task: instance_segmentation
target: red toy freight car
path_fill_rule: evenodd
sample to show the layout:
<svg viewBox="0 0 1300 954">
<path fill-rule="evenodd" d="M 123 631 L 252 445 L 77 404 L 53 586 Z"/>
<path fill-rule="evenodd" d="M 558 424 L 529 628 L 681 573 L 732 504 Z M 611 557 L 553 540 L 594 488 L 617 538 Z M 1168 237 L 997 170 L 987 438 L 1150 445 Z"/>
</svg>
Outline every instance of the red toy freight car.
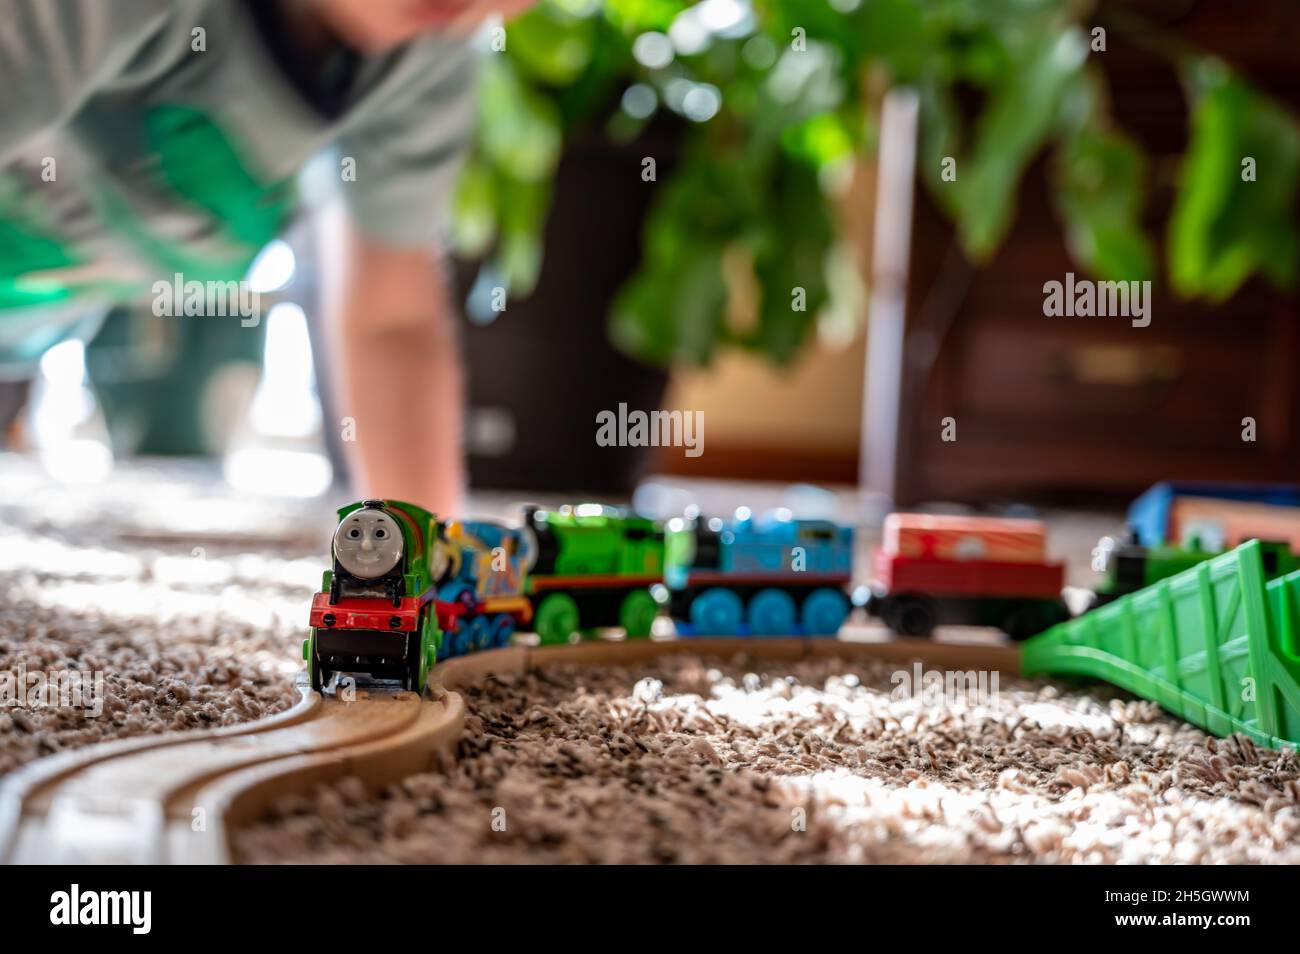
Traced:
<svg viewBox="0 0 1300 954">
<path fill-rule="evenodd" d="M 1046 560 L 1044 525 L 1031 520 L 895 513 L 886 518 L 883 544 L 874 552 L 868 613 L 882 619 L 894 632 L 914 636 L 929 636 L 937 624 L 995 626 L 1020 641 L 1066 619 L 1070 615 L 1060 596 L 1064 581 L 1064 564 Z"/>
</svg>

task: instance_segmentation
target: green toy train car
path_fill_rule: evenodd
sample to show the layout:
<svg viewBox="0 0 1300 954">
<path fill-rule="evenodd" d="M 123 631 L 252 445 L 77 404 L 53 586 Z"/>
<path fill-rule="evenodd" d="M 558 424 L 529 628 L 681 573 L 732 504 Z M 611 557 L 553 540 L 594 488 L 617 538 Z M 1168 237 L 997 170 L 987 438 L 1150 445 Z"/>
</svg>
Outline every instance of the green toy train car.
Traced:
<svg viewBox="0 0 1300 954">
<path fill-rule="evenodd" d="M 321 591 L 314 596 L 310 613 L 310 633 L 302 648 L 313 689 L 321 691 L 336 672 L 364 673 L 379 678 L 400 678 L 404 689 L 422 691 L 437 654 L 442 634 L 437 614 L 436 583 L 447 573 L 448 553 L 441 523 L 427 510 L 402 501 L 366 500 L 340 508 L 332 546 L 332 568 L 324 571 Z"/>
<path fill-rule="evenodd" d="M 1093 607 L 1102 605 L 1171 577 L 1219 555 L 1223 551 L 1202 549 L 1198 541 L 1192 540 L 1185 546 L 1166 544 L 1147 546 L 1141 544 L 1134 533 L 1127 541 L 1118 541 L 1112 537 L 1103 537 L 1094 551 L 1093 568 L 1104 576 L 1096 587 Z M 1287 542 L 1260 540 L 1261 559 L 1265 574 L 1269 579 L 1292 572 L 1300 565 Z"/>
<path fill-rule="evenodd" d="M 535 507 L 524 508 L 524 523 L 536 539 L 536 558 L 525 588 L 534 609 L 533 626 L 542 644 L 566 643 L 573 633 L 605 627 L 622 627 L 630 638 L 648 637 L 659 606 L 651 590 L 663 582 L 665 540 L 662 526 L 654 521 L 598 504 L 586 504 L 550 511 Z"/>
</svg>

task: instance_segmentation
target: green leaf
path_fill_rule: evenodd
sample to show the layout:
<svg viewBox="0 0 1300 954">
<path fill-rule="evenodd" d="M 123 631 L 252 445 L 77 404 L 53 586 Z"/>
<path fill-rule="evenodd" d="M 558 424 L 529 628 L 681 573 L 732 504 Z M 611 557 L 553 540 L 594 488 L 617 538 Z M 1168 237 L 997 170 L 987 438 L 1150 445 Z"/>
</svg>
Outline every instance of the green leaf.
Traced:
<svg viewBox="0 0 1300 954">
<path fill-rule="evenodd" d="M 957 187 L 942 178 L 945 160 L 960 156 L 963 131 L 961 114 L 956 105 L 950 87 L 932 78 L 919 83 L 919 118 L 918 150 L 919 174 L 937 203 L 949 216 L 956 218 L 959 212 Z"/>
<path fill-rule="evenodd" d="M 1141 226 L 1145 180 L 1145 160 L 1137 145 L 1117 133 L 1084 127 L 1062 144 L 1055 161 L 1057 205 L 1065 222 L 1067 243 L 1073 256 L 1098 278 L 1111 281 L 1149 280 L 1154 272 L 1154 251 Z"/>
<path fill-rule="evenodd" d="M 501 56 L 492 56 L 483 70 L 480 94 L 480 143 L 484 152 L 494 165 L 512 178 L 525 181 L 549 179 L 557 167 L 562 141 L 560 117 L 554 103 L 523 82 L 509 59 Z"/>
<path fill-rule="evenodd" d="M 487 251 L 497 232 L 497 211 L 492 173 L 491 169 L 477 157 L 471 157 L 461 171 L 453 200 L 453 212 L 451 224 L 453 244 L 460 254 L 467 257 L 479 257 Z"/>
<path fill-rule="evenodd" d="M 610 336 L 615 345 L 634 357 L 660 365 L 667 365 L 677 361 L 700 365 L 708 363 L 716 346 L 725 340 L 724 311 L 727 294 L 723 271 L 721 246 L 709 243 L 691 243 L 683 237 L 670 255 L 646 262 L 617 295 L 610 323 Z"/>
<path fill-rule="evenodd" d="M 879 57 L 889 64 L 893 78 L 897 81 L 904 82 L 913 80 L 921 73 L 927 45 L 922 13 L 915 0 L 865 0 L 861 18 L 865 51 L 870 55 Z"/>
<path fill-rule="evenodd" d="M 837 114 L 831 113 L 821 113 L 805 121 L 786 128 L 781 135 L 782 147 L 791 155 L 802 159 L 817 167 L 851 157 L 855 147 L 854 134 Z"/>
<path fill-rule="evenodd" d="M 571 84 L 586 70 L 592 59 L 597 33 L 596 23 L 591 19 L 573 16 L 549 4 L 540 4 L 509 23 L 506 32 L 506 50 L 526 77 L 555 87 Z"/>
<path fill-rule="evenodd" d="M 1294 213 L 1300 170 L 1300 130 L 1291 116 L 1220 65 L 1203 60 L 1194 66 L 1188 79 L 1194 95 L 1190 145 L 1180 169 L 1177 194 L 1169 225 L 1170 273 L 1175 290 L 1183 296 L 1204 296 L 1214 301 L 1226 300 L 1254 273 L 1261 272 L 1276 286 L 1289 289 L 1294 283 L 1300 248 Z M 1254 160 L 1254 182 L 1246 179 L 1246 160 Z"/>
<path fill-rule="evenodd" d="M 502 179 L 497 182 L 498 204 L 500 210 L 501 238 L 496 258 L 498 267 L 511 294 L 520 297 L 528 295 L 535 287 L 539 277 L 543 254 L 541 241 L 552 195 L 551 181 L 533 182 Z"/>
<path fill-rule="evenodd" d="M 947 203 L 957 210 L 959 236 L 967 252 L 980 261 L 989 258 L 1013 222 L 1016 190 L 1027 164 L 1041 151 L 1057 120 L 1058 109 L 1071 83 L 1079 81 L 1088 46 L 1076 27 L 1057 33 L 1028 37 L 1015 52 L 1006 73 L 1000 76 L 978 121 L 971 155 L 958 161 L 956 181 L 941 184 L 955 193 Z"/>
<path fill-rule="evenodd" d="M 535 287 L 539 277 L 542 260 L 542 249 L 539 233 L 517 230 L 503 230 L 495 261 L 509 294 L 513 297 L 526 297 Z"/>
<path fill-rule="evenodd" d="M 834 227 L 814 169 L 806 166 L 788 166 L 770 189 L 773 200 L 765 211 L 763 235 L 755 247 L 754 268 L 761 290 L 758 327 L 741 342 L 779 363 L 788 363 L 796 356 L 815 327 L 817 317 L 831 297 L 827 277 L 827 263 L 834 239 Z M 801 291 L 802 308 L 795 310 L 795 290 Z"/>
<path fill-rule="evenodd" d="M 662 32 L 666 31 L 678 14 L 692 4 L 683 0 L 606 0 L 606 15 L 611 22 L 626 32 L 636 34 L 652 30 Z"/>
</svg>

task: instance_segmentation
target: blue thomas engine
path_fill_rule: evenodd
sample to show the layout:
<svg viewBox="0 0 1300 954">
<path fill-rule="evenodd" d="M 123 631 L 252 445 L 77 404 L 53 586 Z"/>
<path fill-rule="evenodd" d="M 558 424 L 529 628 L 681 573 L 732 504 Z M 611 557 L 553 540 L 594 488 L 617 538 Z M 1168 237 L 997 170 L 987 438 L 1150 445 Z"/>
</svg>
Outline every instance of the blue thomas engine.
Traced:
<svg viewBox="0 0 1300 954">
<path fill-rule="evenodd" d="M 536 543 L 530 531 L 494 520 L 452 521 L 445 526 L 451 565 L 438 588 L 439 617 L 446 634 L 438 655 L 442 659 L 482 649 L 508 646 L 515 629 L 528 625 L 532 618 L 532 605 L 524 593 L 525 581 L 537 555 Z"/>
<path fill-rule="evenodd" d="M 666 580 L 670 593 L 669 610 L 679 632 L 688 635 L 836 635 L 851 609 L 846 593 L 851 580 L 853 553 L 853 528 L 824 520 L 796 520 L 783 510 L 756 519 L 742 506 L 733 520 L 695 518 L 672 520 L 667 527 Z"/>
</svg>

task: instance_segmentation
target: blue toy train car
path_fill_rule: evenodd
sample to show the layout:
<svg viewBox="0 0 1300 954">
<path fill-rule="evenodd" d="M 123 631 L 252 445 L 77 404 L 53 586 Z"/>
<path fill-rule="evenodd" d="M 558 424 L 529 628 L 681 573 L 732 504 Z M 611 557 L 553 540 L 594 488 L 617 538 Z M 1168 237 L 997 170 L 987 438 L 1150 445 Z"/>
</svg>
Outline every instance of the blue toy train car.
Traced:
<svg viewBox="0 0 1300 954">
<path fill-rule="evenodd" d="M 848 615 L 851 607 L 846 592 L 850 584 L 853 555 L 853 528 L 822 520 L 796 520 L 783 510 L 755 519 L 747 508 L 740 508 L 733 520 L 694 518 L 673 520 L 668 524 L 665 579 L 669 592 L 669 609 L 679 633 L 687 635 L 835 635 Z"/>
<path fill-rule="evenodd" d="M 446 634 L 437 657 L 442 659 L 476 650 L 506 646 L 517 628 L 525 627 L 532 620 L 532 606 L 524 590 L 528 573 L 536 559 L 537 547 L 532 534 L 525 529 L 490 520 L 451 521 L 445 526 L 449 565 L 438 586 L 437 598 Z"/>
<path fill-rule="evenodd" d="M 1300 485 L 1244 482 L 1162 481 L 1149 488 L 1131 503 L 1126 522 L 1136 537 L 1136 542 L 1146 546 L 1156 546 L 1168 543 L 1177 545 L 1183 542 L 1170 534 L 1175 501 L 1181 497 L 1199 497 L 1246 503 L 1253 503 L 1292 508 L 1300 507 Z"/>
</svg>

